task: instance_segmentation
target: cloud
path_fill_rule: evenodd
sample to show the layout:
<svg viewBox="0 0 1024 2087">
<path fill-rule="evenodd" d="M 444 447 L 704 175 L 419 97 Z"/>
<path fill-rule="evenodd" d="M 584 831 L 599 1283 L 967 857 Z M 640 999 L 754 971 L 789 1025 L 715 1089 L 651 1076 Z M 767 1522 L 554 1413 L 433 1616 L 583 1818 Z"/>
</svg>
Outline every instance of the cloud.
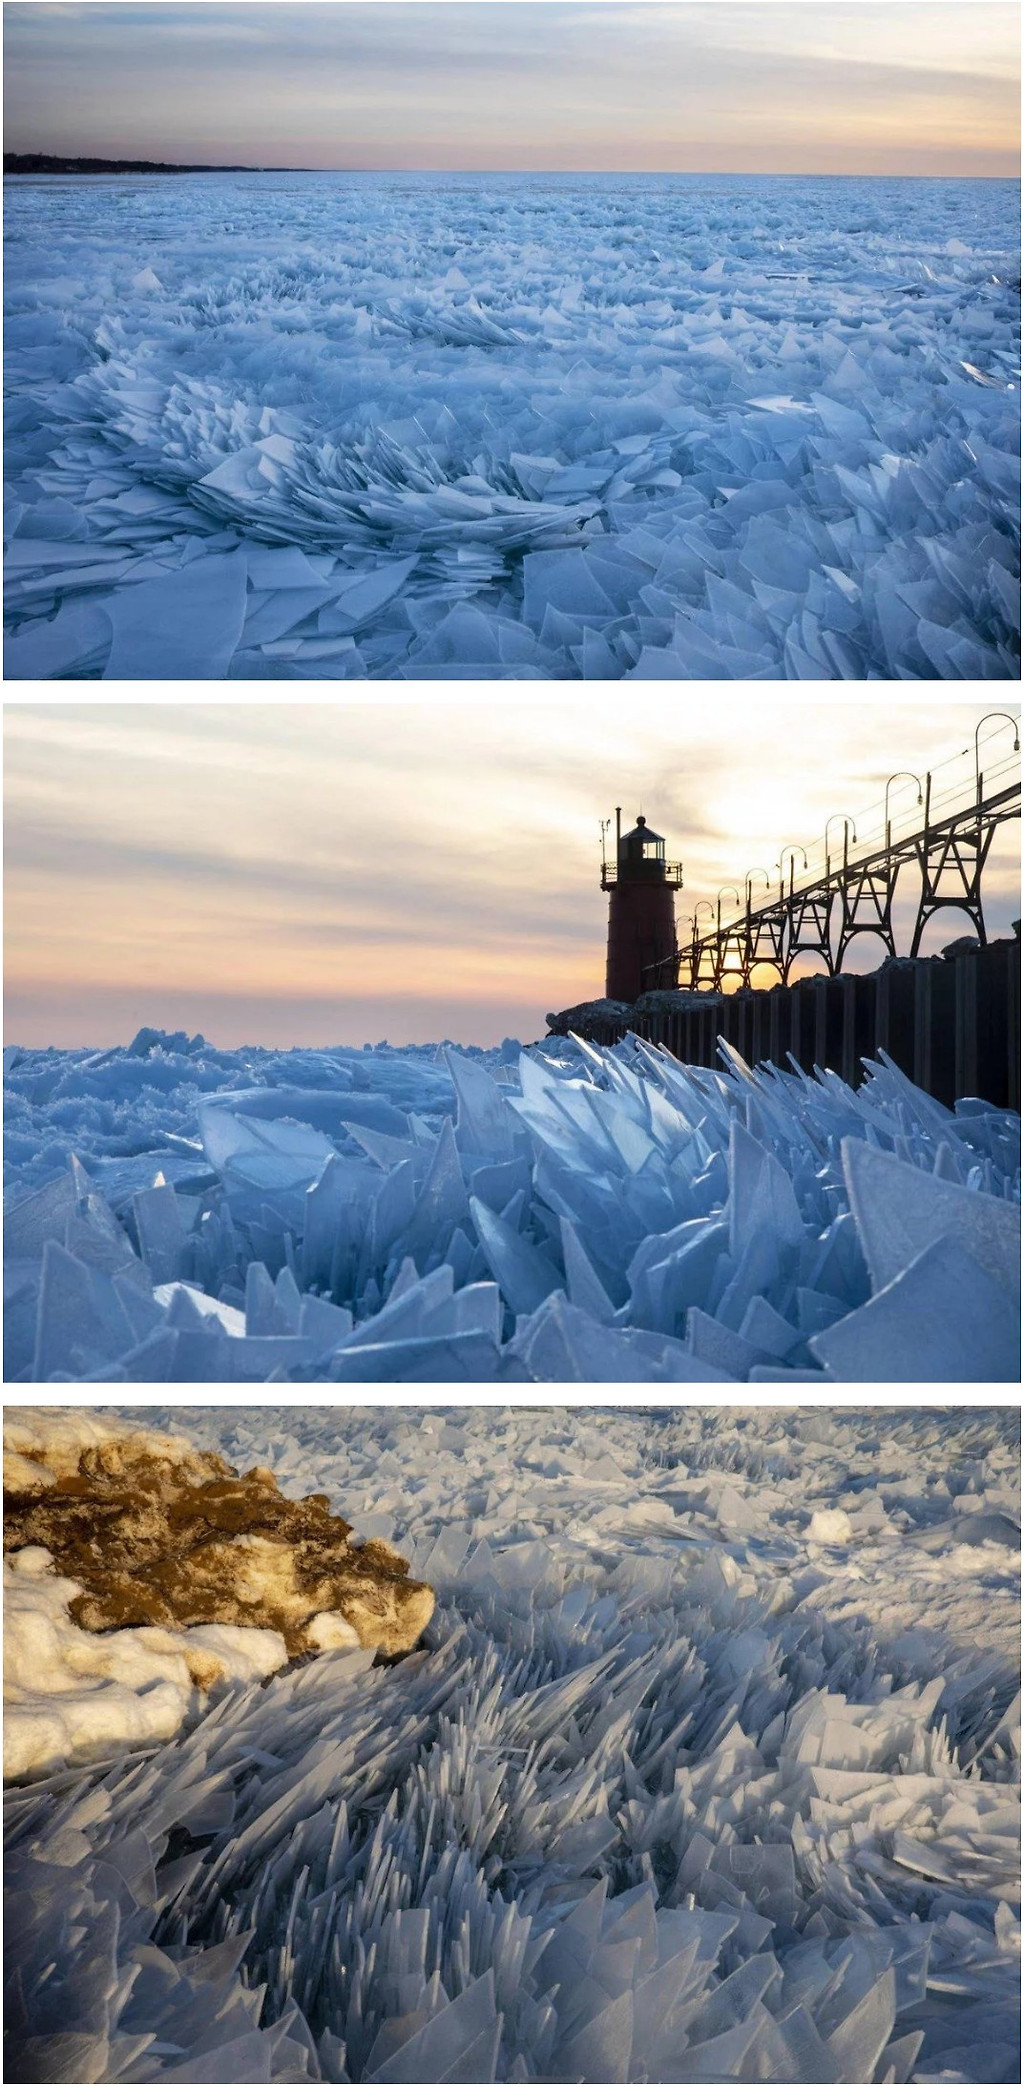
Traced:
<svg viewBox="0 0 1024 2087">
<path fill-rule="evenodd" d="M 50 149 L 138 152 L 159 156 L 290 158 L 321 167 L 337 164 L 342 123 L 345 163 L 379 167 L 412 165 L 750 168 L 841 170 L 868 157 L 879 169 L 904 167 L 916 148 L 930 152 L 934 170 L 974 167 L 979 154 L 1011 154 L 1017 127 L 1018 43 L 1014 9 L 995 0 L 974 0 L 970 9 L 914 0 L 814 7 L 785 0 L 620 5 L 602 0 L 412 0 L 234 5 L 90 4 L 59 9 L 26 1 L 6 12 L 10 142 L 47 142 Z"/>
<path fill-rule="evenodd" d="M 973 732 L 987 707 L 934 695 L 818 701 L 720 691 L 713 707 L 675 692 L 636 703 L 560 690 L 475 704 L 392 701 L 341 703 L 9 705 L 5 717 L 9 1034 L 27 1042 L 24 1009 L 45 989 L 66 1024 L 62 1040 L 101 1039 L 90 1010 L 138 1006 L 137 1018 L 244 1039 L 214 1022 L 227 994 L 273 1011 L 273 1040 L 328 1041 L 335 1009 L 349 1004 L 347 1041 L 399 1031 L 387 1009 L 404 1008 L 405 1039 L 449 1033 L 470 1041 L 538 1027 L 548 1006 L 568 1004 L 602 988 L 606 903 L 599 887 L 599 820 L 621 802 L 627 825 L 642 807 L 686 866 L 678 919 L 759 864 L 771 873 L 787 840 L 813 847 L 833 811 L 878 818 L 887 775 L 953 756 L 953 775 L 973 773 Z M 1016 909 L 1013 829 L 1001 836 L 985 886 L 995 932 L 1005 932 Z M 990 760 L 1009 729 L 995 722 L 984 727 Z M 957 930 L 945 916 L 938 940 Z"/>
<path fill-rule="evenodd" d="M 406 935 L 414 922 L 418 944 L 472 947 L 493 942 L 496 933 L 533 945 L 574 940 L 585 927 L 586 905 L 578 892 L 563 893 L 509 886 L 506 851 L 499 851 L 489 860 L 473 857 L 471 873 L 460 879 L 458 858 L 413 872 L 399 861 L 376 863 L 351 851 L 340 855 L 331 871 L 279 859 L 258 860 L 189 845 L 163 846 L 80 830 L 71 844 L 76 889 L 98 891 L 114 907 L 118 894 L 131 891 L 135 905 L 149 903 L 160 933 L 160 909 L 169 896 L 176 909 L 192 911 L 199 895 L 227 926 L 233 918 L 259 923 L 266 937 L 299 936 L 304 943 L 379 943 L 389 935 Z M 5 844 L 5 872 L 12 879 L 67 886 L 69 839 L 66 826 L 56 819 L 19 819 Z"/>
</svg>

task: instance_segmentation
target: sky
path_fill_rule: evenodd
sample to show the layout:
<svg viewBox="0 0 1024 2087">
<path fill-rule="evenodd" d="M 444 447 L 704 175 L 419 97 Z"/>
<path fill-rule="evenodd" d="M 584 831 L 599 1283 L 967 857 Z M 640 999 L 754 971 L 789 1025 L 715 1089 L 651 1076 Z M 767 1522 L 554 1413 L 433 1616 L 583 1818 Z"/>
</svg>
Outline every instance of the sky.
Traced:
<svg viewBox="0 0 1024 2087">
<path fill-rule="evenodd" d="M 776 878 L 783 847 L 799 843 L 816 859 L 829 815 L 852 815 L 862 841 L 880 823 L 885 780 L 895 771 L 934 769 L 937 789 L 973 778 L 975 728 L 994 705 L 948 702 L 944 695 L 769 700 L 717 689 L 713 709 L 694 695 L 548 696 L 544 701 L 418 702 L 9 703 L 5 710 L 5 1031 L 9 1043 L 106 1046 L 128 1041 L 141 1025 L 203 1032 L 214 1044 L 494 1043 L 543 1035 L 546 1015 L 603 992 L 608 897 L 600 890 L 600 822 L 621 802 L 627 827 L 640 809 L 685 867 L 677 922 L 757 868 Z M 1019 911 L 1019 826 L 1004 827 L 985 880 L 989 933 L 1006 933 Z M 1013 728 L 993 719 L 981 727 L 982 769 L 1012 756 Z M 916 817 L 916 785 L 904 777 L 889 793 L 893 821 Z M 963 916 L 942 914 L 929 947 L 971 930 Z M 873 969 L 883 952 L 865 936 L 853 968 Z M 909 898 L 898 908 L 905 950 L 914 914 Z M 830 846 L 841 848 L 842 820 L 832 820 Z"/>
<path fill-rule="evenodd" d="M 312 0 L 193 0 L 170 6 L 158 0 L 10 0 L 4 10 L 6 148 L 15 151 L 334 169 L 511 169 L 1017 176 L 1019 172 L 1019 13 L 1003 0 L 648 0 Z"/>
</svg>

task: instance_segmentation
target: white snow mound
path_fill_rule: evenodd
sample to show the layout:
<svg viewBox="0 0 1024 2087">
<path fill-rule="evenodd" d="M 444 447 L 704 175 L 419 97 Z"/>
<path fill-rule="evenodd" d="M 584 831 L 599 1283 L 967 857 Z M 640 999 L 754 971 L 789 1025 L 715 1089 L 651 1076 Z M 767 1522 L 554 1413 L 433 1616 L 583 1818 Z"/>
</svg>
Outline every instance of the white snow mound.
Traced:
<svg viewBox="0 0 1024 2087">
<path fill-rule="evenodd" d="M 94 1632 L 81 1629 L 68 1615 L 69 1603 L 83 1590 L 78 1582 L 58 1576 L 48 1553 L 34 1545 L 5 1560 L 3 1582 L 4 1648 L 4 1778 L 36 1775 L 76 1762 L 114 1757 L 126 1748 L 171 1739 L 197 1709 L 201 1693 L 226 1683 L 260 1680 L 288 1663 L 284 1639 L 276 1630 L 205 1624 L 178 1631 L 152 1627 Z"/>
</svg>

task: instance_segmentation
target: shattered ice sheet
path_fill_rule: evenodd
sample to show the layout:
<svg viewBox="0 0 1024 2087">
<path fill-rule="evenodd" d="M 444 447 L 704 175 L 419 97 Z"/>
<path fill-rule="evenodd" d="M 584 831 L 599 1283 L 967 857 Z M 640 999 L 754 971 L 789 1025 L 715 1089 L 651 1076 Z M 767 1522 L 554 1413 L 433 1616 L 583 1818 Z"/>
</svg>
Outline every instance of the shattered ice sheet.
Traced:
<svg viewBox="0 0 1024 2087">
<path fill-rule="evenodd" d="M 8 394 L 6 612 L 7 676 L 139 678 L 1007 678 L 1019 674 L 1019 185 L 987 180 L 277 174 L 5 181 Z"/>
<path fill-rule="evenodd" d="M 198 1038 L 143 1031 L 128 1048 L 93 1053 L 9 1050 L 6 1061 L 5 1337 L 8 1381 L 195 1382 L 928 1382 L 1020 1382 L 1020 1117 L 973 1100 L 946 1110 L 882 1057 L 855 1093 L 836 1076 L 749 1069 L 727 1045 L 722 1072 L 687 1067 L 633 1037 L 608 1050 L 554 1038 L 517 1056 L 446 1049 L 220 1052 Z"/>
<path fill-rule="evenodd" d="M 585 2081 L 994 2082 L 1019 2080 L 1019 1427 L 1011 1408 L 775 1410 L 763 1409 L 149 1408 L 140 1416 L 240 1465 L 265 1464 L 293 1497 L 315 1488 L 404 1550 L 440 1598 L 422 1650 L 390 1667 L 344 1651 L 224 1695 L 176 1741 L 7 1791 L 10 2077 L 107 2081 Z"/>
</svg>

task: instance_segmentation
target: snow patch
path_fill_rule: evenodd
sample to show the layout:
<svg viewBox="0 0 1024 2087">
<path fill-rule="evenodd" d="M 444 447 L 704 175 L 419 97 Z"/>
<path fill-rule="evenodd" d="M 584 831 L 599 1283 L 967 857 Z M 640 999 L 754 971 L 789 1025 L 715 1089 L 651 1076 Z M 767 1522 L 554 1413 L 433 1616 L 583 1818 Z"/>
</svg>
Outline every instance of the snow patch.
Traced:
<svg viewBox="0 0 1024 2087">
<path fill-rule="evenodd" d="M 843 1509 L 819 1509 L 812 1514 L 807 1533 L 809 1541 L 829 1545 L 847 1545 L 852 1541 L 853 1531 L 849 1516 Z"/>
</svg>

